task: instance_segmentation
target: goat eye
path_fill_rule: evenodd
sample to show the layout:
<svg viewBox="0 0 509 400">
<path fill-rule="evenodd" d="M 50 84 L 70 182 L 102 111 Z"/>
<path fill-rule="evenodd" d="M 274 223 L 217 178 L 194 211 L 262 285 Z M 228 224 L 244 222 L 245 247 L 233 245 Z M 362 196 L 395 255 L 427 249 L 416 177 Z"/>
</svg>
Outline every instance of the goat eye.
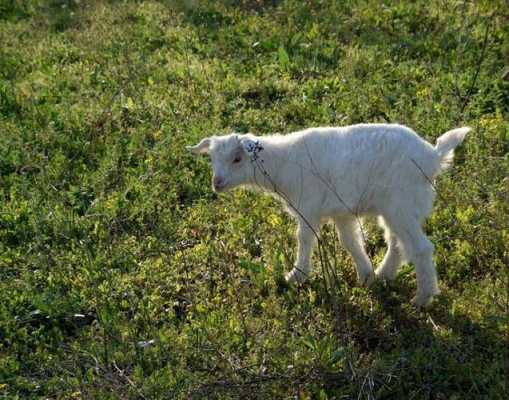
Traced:
<svg viewBox="0 0 509 400">
<path fill-rule="evenodd" d="M 239 163 L 241 161 L 241 157 L 240 156 L 236 156 L 233 160 L 233 163 Z"/>
</svg>

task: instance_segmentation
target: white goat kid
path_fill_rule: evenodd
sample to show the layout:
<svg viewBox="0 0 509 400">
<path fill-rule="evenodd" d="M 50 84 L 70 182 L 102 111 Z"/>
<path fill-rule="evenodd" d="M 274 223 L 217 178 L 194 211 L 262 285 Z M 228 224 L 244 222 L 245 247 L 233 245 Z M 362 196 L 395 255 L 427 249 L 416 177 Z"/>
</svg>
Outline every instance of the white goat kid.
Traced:
<svg viewBox="0 0 509 400">
<path fill-rule="evenodd" d="M 361 124 L 344 127 L 314 128 L 289 134 L 258 137 L 250 134 L 242 135 L 234 134 L 205 138 L 197 145 L 188 147 L 194 154 L 209 153 L 213 169 L 213 191 L 221 192 L 241 185 L 263 189 L 281 200 L 297 221 L 298 251 L 296 265 L 286 276 L 287 282 L 303 282 L 311 272 L 310 256 L 322 223 L 332 220 L 335 224 L 343 244 L 352 255 L 360 284 L 370 284 L 375 277 L 386 280 L 394 280 L 399 266 L 406 260 L 411 261 L 416 268 L 417 294 L 413 301 L 418 306 L 427 306 L 439 291 L 436 272 L 432 257 L 434 247 L 424 234 L 421 225 L 431 211 L 434 195 L 432 183 L 436 176 L 452 162 L 454 150 L 463 140 L 470 128 L 461 128 L 450 131 L 441 136 L 434 147 L 405 126 L 389 124 Z M 370 260 L 365 251 L 357 216 L 376 215 L 384 229 L 388 250 L 380 266 L 374 272 Z"/>
</svg>

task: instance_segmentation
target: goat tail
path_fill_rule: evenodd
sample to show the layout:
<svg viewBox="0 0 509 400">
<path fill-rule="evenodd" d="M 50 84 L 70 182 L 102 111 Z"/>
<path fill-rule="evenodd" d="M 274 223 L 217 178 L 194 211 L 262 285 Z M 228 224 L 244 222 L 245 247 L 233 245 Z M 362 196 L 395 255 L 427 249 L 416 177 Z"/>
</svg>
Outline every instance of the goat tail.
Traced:
<svg viewBox="0 0 509 400">
<path fill-rule="evenodd" d="M 440 171 L 444 171 L 446 169 L 452 164 L 454 156 L 454 151 L 456 147 L 462 143 L 466 135 L 472 128 L 467 127 L 463 127 L 448 131 L 438 138 L 436 143 L 435 150 L 439 157 L 440 161 Z"/>
</svg>

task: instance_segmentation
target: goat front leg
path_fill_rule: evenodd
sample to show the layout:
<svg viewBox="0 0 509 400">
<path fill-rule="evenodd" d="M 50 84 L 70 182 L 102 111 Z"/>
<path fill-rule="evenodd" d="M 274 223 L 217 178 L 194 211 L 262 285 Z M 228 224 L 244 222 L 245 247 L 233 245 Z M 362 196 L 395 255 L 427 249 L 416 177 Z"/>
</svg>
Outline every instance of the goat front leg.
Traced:
<svg viewBox="0 0 509 400">
<path fill-rule="evenodd" d="M 290 272 L 286 274 L 286 281 L 290 284 L 297 282 L 298 283 L 303 283 L 308 277 L 312 269 L 310 260 L 313 247 L 316 242 L 319 229 L 319 225 L 318 221 L 306 219 L 308 220 L 299 219 L 297 233 L 298 247 L 296 264 Z"/>
<path fill-rule="evenodd" d="M 369 286 L 374 280 L 374 274 L 371 262 L 364 248 L 364 240 L 359 220 L 352 216 L 334 217 L 334 221 L 342 243 L 350 253 L 354 261 L 356 267 L 359 284 L 363 286 Z"/>
</svg>

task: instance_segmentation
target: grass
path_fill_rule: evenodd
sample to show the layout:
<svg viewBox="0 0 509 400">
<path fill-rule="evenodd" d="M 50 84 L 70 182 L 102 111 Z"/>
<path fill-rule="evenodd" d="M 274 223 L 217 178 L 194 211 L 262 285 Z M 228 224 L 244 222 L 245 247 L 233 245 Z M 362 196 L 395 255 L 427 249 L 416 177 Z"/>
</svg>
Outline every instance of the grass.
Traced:
<svg viewBox="0 0 509 400">
<path fill-rule="evenodd" d="M 503 79 L 509 48 L 509 17 L 504 1 L 278 1 L 152 1 L 0 0 L 0 397 L 12 399 L 168 399 L 172 398 L 423 399 L 502 399 L 507 397 L 508 350 L 509 136 L 509 82 Z M 425 229 L 436 247 L 436 260 L 442 293 L 429 311 L 418 311 L 408 304 L 415 290 L 414 270 L 406 265 L 394 284 L 359 289 L 349 256 L 336 243 L 330 228 L 322 232 L 334 249 L 331 261 L 341 281 L 333 291 L 327 290 L 320 268 L 303 288 L 287 288 L 281 280 L 294 259 L 293 223 L 272 199 L 241 190 L 217 197 L 210 189 L 210 169 L 205 160 L 194 160 L 184 147 L 207 135 L 234 130 L 261 134 L 290 131 L 310 126 L 387 121 L 407 124 L 432 142 L 444 131 L 463 124 L 475 128 L 457 154 L 454 167 L 436 183 L 440 195 Z M 385 248 L 380 231 L 368 225 L 368 251 L 374 262 L 380 262 Z"/>
</svg>

